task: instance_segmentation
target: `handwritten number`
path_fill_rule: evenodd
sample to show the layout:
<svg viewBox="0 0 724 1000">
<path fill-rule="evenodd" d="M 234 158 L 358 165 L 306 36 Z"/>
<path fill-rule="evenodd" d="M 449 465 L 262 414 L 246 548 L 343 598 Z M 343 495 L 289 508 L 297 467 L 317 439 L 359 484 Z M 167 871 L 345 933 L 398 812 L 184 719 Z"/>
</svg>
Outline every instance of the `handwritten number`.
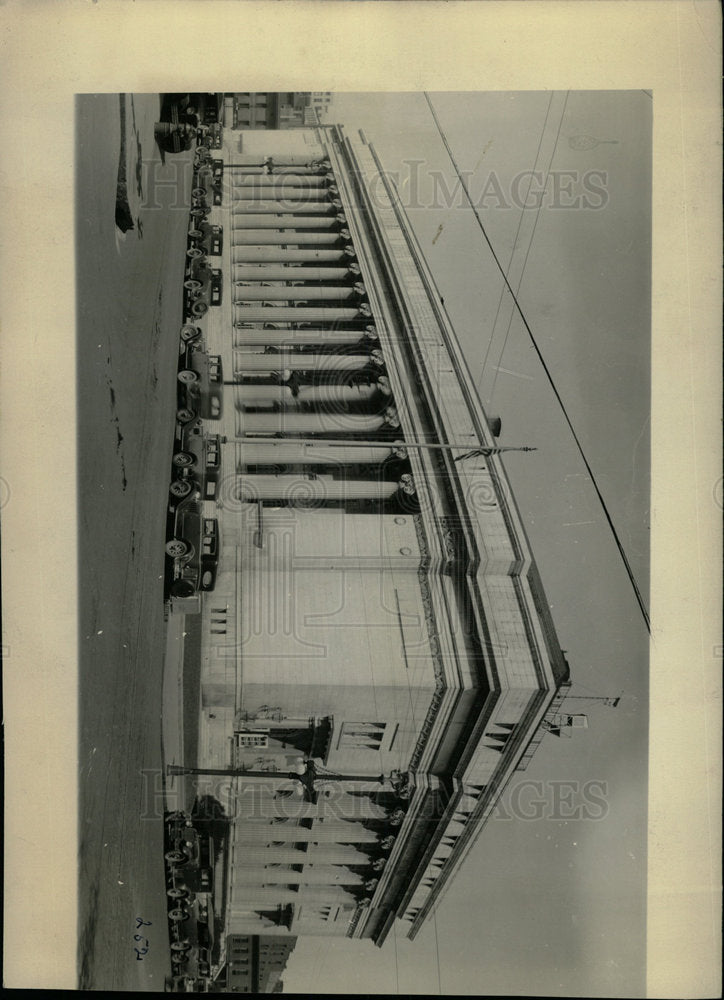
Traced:
<svg viewBox="0 0 724 1000">
<path fill-rule="evenodd" d="M 144 946 L 141 948 L 134 947 L 134 951 L 136 952 L 136 960 L 139 961 L 149 952 L 149 940 L 141 934 L 136 933 L 133 940 L 139 942 L 144 941 Z M 152 922 L 143 920 L 141 917 L 136 917 L 136 930 L 142 926 L 151 926 Z"/>
</svg>

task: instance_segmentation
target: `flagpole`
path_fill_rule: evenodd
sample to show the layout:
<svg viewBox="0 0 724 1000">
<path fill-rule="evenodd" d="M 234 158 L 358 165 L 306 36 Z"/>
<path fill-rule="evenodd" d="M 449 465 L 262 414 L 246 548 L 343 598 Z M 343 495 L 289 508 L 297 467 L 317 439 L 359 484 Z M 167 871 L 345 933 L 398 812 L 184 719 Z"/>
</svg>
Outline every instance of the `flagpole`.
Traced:
<svg viewBox="0 0 724 1000">
<path fill-rule="evenodd" d="M 304 445 L 306 447 L 347 447 L 354 448 L 389 447 L 393 449 L 434 450 L 450 451 L 466 449 L 470 453 L 458 456 L 455 461 L 480 454 L 486 456 L 512 451 L 525 452 L 534 451 L 538 448 L 526 446 L 480 446 L 471 448 L 471 441 L 447 443 L 400 440 L 391 441 L 387 440 L 331 439 L 324 439 L 297 437 L 274 438 L 263 434 L 245 433 L 235 440 L 243 444 L 244 441 L 253 442 L 262 442 L 270 446 L 287 446 L 291 443 Z"/>
</svg>

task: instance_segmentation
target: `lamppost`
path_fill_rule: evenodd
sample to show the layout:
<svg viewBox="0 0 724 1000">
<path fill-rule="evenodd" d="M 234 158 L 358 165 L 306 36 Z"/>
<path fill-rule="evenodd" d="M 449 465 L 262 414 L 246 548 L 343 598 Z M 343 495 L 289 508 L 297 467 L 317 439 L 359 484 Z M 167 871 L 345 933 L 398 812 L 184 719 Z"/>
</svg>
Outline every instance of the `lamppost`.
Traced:
<svg viewBox="0 0 724 1000">
<path fill-rule="evenodd" d="M 319 793 L 314 784 L 318 781 L 362 781 L 383 784 L 388 779 L 393 789 L 401 798 L 409 797 L 409 776 L 397 770 L 391 771 L 387 779 L 384 774 L 377 776 L 321 771 L 310 758 L 301 760 L 297 770 L 284 772 L 244 768 L 198 768 L 171 764 L 167 765 L 167 775 L 172 776 L 193 775 L 235 777 L 242 777 L 287 780 L 294 780 L 301 784 L 305 801 L 316 804 Z"/>
</svg>

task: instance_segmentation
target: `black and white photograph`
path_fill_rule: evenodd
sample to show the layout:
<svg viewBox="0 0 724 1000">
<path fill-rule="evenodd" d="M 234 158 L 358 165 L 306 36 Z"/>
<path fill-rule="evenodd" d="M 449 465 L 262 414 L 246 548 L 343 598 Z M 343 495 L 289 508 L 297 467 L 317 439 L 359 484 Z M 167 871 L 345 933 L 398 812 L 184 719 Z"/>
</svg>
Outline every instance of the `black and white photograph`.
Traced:
<svg viewBox="0 0 724 1000">
<path fill-rule="evenodd" d="M 84 991 L 596 997 L 644 997 L 650 994 L 651 844 L 652 679 L 658 620 L 652 612 L 652 433 L 655 325 L 654 204 L 656 93 L 654 87 L 527 87 L 241 90 L 226 72 L 205 91 L 176 72 L 172 89 L 73 87 L 71 199 L 74 321 L 64 326 L 74 364 L 77 720 L 58 751 L 75 761 L 75 794 L 57 814 L 72 854 L 74 981 L 56 984 Z M 3 478 L 3 508 L 13 505 L 15 480 Z"/>
<path fill-rule="evenodd" d="M 266 992 L 282 984 L 292 992 L 474 992 L 483 969 L 493 992 L 521 992 L 534 973 L 541 987 L 576 994 L 643 995 L 646 844 L 652 94 L 641 92 L 338 94 L 326 92 L 79 95 L 76 106 L 80 576 L 80 706 L 79 987 Z M 477 959 L 459 964 L 460 947 Z"/>
</svg>

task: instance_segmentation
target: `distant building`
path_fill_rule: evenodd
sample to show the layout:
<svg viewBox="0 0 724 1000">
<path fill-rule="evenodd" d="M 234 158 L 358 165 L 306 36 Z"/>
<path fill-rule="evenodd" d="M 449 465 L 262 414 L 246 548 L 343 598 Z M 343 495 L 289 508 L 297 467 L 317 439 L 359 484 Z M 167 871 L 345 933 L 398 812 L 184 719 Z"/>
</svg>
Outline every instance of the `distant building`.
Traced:
<svg viewBox="0 0 724 1000">
<path fill-rule="evenodd" d="M 284 130 L 294 128 L 312 127 L 322 123 L 331 102 L 331 92 L 239 92 L 225 97 L 225 123 L 228 127 L 240 130 Z"/>
<path fill-rule="evenodd" d="M 252 935 L 236 935 L 232 934 L 227 936 L 226 951 L 226 992 L 258 993 L 281 992 L 281 978 L 290 955 L 296 944 L 296 937 L 283 938 Z"/>
</svg>

